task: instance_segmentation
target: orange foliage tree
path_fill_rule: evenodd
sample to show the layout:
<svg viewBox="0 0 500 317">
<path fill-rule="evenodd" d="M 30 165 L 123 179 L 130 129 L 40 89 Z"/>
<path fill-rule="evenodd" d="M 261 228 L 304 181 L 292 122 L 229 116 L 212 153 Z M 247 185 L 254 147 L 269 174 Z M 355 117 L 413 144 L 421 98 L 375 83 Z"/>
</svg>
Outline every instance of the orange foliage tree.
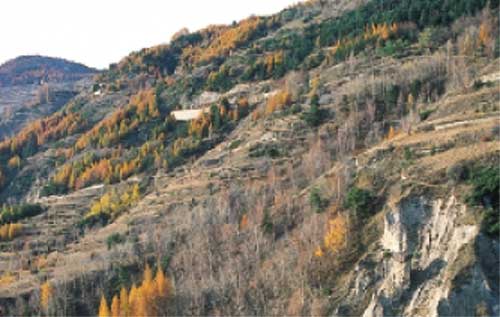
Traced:
<svg viewBox="0 0 500 317">
<path fill-rule="evenodd" d="M 53 294 L 54 291 L 52 286 L 49 281 L 46 281 L 46 282 L 42 284 L 40 291 L 40 305 L 41 309 L 45 311 L 47 313 L 49 308 L 50 302 L 52 298 Z"/>
<path fill-rule="evenodd" d="M 154 277 L 150 266 L 146 264 L 143 274 L 143 280 L 139 287 L 132 285 L 128 294 L 125 288 L 121 288 L 119 297 L 115 295 L 112 300 L 111 311 L 109 310 L 105 297 L 101 297 L 101 303 L 99 309 L 99 316 L 120 316 L 124 317 L 133 316 L 147 316 L 164 315 L 166 303 L 173 294 L 173 288 L 171 282 L 165 275 L 162 269 L 158 268 Z"/>
<path fill-rule="evenodd" d="M 106 299 L 103 294 L 101 297 L 101 299 L 98 314 L 99 317 L 110 317 L 111 315 Z"/>
<path fill-rule="evenodd" d="M 292 97 L 290 93 L 286 88 L 285 90 L 281 90 L 277 92 L 268 99 L 266 106 L 266 114 L 270 114 L 276 111 L 284 109 L 286 107 L 291 105 L 292 101 Z"/>
</svg>

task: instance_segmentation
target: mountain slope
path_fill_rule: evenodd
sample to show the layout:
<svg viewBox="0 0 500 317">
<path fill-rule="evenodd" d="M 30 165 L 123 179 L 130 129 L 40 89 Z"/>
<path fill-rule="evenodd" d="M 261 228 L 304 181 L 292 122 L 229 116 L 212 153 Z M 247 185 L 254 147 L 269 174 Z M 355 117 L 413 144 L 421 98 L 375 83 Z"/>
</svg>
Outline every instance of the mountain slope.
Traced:
<svg viewBox="0 0 500 317">
<path fill-rule="evenodd" d="M 378 1 L 310 1 L 268 17 L 252 17 L 231 26 L 215 26 L 175 37 L 170 44 L 136 51 L 98 76 L 92 90 L 83 90 L 56 114 L 35 122 L 0 145 L 3 181 L 1 198 L 11 204 L 2 209 L 0 305 L 4 311 L 69 315 L 90 315 L 127 306 L 126 315 L 413 315 L 498 315 L 498 220 L 499 138 L 497 16 L 498 2 Z"/>
</svg>

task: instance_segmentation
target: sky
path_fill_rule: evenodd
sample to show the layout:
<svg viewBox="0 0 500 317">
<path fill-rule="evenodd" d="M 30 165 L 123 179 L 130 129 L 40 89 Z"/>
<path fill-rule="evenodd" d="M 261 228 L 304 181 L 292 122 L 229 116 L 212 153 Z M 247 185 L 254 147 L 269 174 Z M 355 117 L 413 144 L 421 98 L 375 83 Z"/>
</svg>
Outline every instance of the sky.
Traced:
<svg viewBox="0 0 500 317">
<path fill-rule="evenodd" d="M 102 69 L 119 60 L 133 51 L 168 42 L 173 34 L 184 27 L 194 31 L 211 24 L 227 24 L 247 17 L 252 14 L 263 15 L 275 13 L 298 1 L 295 0 L 133 0 L 0 0 L 0 64 L 19 55 L 43 55 L 64 58 Z"/>
</svg>

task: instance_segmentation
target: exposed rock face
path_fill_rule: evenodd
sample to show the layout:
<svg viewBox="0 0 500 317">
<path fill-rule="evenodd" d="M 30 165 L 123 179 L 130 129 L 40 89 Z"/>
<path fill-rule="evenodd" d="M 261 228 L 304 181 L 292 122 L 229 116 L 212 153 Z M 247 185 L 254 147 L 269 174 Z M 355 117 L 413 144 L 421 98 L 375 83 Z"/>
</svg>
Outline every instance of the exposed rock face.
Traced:
<svg viewBox="0 0 500 317">
<path fill-rule="evenodd" d="M 498 302 L 485 277 L 484 267 L 477 263 L 472 250 L 479 233 L 479 226 L 464 223 L 463 219 L 468 212 L 465 205 L 458 203 L 456 198 L 452 195 L 445 200 L 426 201 L 424 197 L 406 198 L 390 209 L 385 216 L 383 236 L 381 240 L 381 247 L 383 251 L 383 258 L 375 270 L 376 287 L 370 303 L 364 312 L 363 316 L 403 315 L 408 316 L 469 315 L 474 315 L 479 308 L 483 306 L 491 313 L 498 314 Z M 461 274 L 468 274 L 466 285 L 457 285 Z M 370 283 L 365 280 L 363 284 Z"/>
</svg>

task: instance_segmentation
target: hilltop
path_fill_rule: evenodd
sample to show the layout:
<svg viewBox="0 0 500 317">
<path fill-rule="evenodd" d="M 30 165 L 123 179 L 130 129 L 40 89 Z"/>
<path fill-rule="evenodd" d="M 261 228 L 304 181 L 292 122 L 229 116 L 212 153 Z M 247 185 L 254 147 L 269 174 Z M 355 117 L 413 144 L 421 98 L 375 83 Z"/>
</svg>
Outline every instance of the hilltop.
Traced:
<svg viewBox="0 0 500 317">
<path fill-rule="evenodd" d="M 68 61 L 63 59 L 41 56 L 21 56 L 0 65 L 0 141 L 7 136 L 11 136 L 18 132 L 28 123 L 56 112 L 80 91 L 91 84 L 92 77 L 97 74 L 97 70 L 85 66 L 81 64 Z"/>
<path fill-rule="evenodd" d="M 166 44 L 133 52 L 94 77 L 56 112 L 34 121 L 0 144 L 0 200 L 5 204 L 0 213 L 0 308 L 9 314 L 86 315 L 352 315 L 375 316 L 499 315 L 499 240 L 500 126 L 498 1 L 321 0 L 298 4 L 268 17 L 253 16 L 231 25 L 217 25 L 193 32 L 182 30 Z"/>
<path fill-rule="evenodd" d="M 60 58 L 49 57 L 36 55 L 31 55 L 27 56 L 20 56 L 6 62 L 0 66 L 0 87 L 33 84 L 39 84 L 45 82 L 56 82 L 81 79 L 97 72 L 97 70 L 86 66 L 82 64 L 73 62 Z"/>
</svg>

